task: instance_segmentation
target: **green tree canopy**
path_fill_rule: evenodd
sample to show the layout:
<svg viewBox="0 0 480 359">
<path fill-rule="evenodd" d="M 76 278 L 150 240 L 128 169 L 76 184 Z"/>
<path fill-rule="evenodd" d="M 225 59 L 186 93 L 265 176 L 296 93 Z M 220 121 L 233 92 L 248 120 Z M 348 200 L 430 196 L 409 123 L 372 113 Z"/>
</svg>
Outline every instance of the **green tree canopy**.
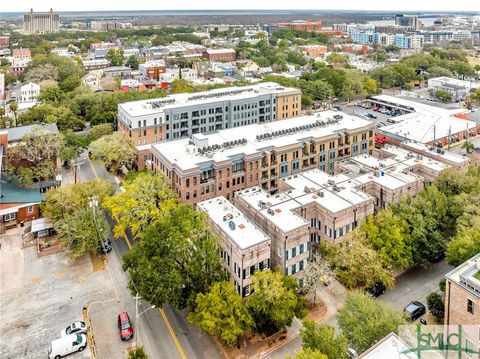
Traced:
<svg viewBox="0 0 480 359">
<path fill-rule="evenodd" d="M 366 242 L 375 250 L 380 254 L 383 263 L 387 266 L 401 270 L 406 268 L 412 264 L 412 253 L 411 249 L 408 223 L 403 219 L 395 215 L 391 209 L 381 210 L 376 216 L 369 216 L 366 222 L 362 225 L 361 230 L 365 234 Z"/>
<path fill-rule="evenodd" d="M 403 317 L 402 313 L 391 308 L 386 304 L 371 297 L 361 292 L 348 292 L 344 307 L 340 310 L 337 318 L 339 327 L 342 331 L 353 348 L 360 352 L 364 351 L 371 347 L 374 343 L 381 339 L 391 332 L 396 332 L 399 325 L 403 323 Z"/>
<path fill-rule="evenodd" d="M 254 323 L 241 297 L 235 290 L 233 283 L 225 281 L 219 282 L 212 285 L 206 294 L 199 293 L 196 298 L 194 311 L 189 314 L 189 320 L 203 330 L 211 335 L 216 335 L 229 346 L 235 345 L 239 337 L 254 327 Z"/>
<path fill-rule="evenodd" d="M 271 333 L 291 324 L 292 321 L 299 309 L 300 302 L 296 292 L 296 288 L 292 287 L 291 276 L 290 278 L 277 271 L 271 271 L 270 270 L 256 272 L 253 277 L 251 286 L 254 292 L 247 298 L 247 305 L 252 316 L 256 324 L 257 330 L 264 333 Z"/>
<path fill-rule="evenodd" d="M 124 166 L 128 169 L 132 169 L 133 162 L 136 157 L 137 152 L 132 140 L 122 132 L 116 132 L 109 135 L 106 135 L 92 142 L 89 147 L 89 150 L 93 159 L 100 159 L 104 162 L 107 169 L 113 173 L 117 172 Z"/>
<path fill-rule="evenodd" d="M 480 252 L 480 230 L 477 226 L 472 228 L 465 228 L 460 230 L 447 245 L 446 258 L 447 263 L 454 266 L 458 266 L 464 262 Z"/>
<path fill-rule="evenodd" d="M 180 308 L 187 306 L 194 307 L 194 302 L 198 293 L 206 293 L 212 283 L 225 279 L 221 265 L 221 259 L 217 239 L 210 234 L 204 214 L 197 211 L 191 206 L 177 205 L 166 215 L 160 217 L 147 229 L 142 239 L 128 252 L 123 255 L 123 268 L 129 273 L 129 281 L 128 286 L 132 293 L 139 293 L 142 298 L 159 307 L 166 303 L 170 303 Z"/>
<path fill-rule="evenodd" d="M 161 220 L 164 216 L 169 216 L 171 211 L 176 208 L 179 202 L 178 196 L 173 192 L 168 181 L 161 175 L 149 171 L 147 172 L 141 172 L 130 180 L 126 180 L 123 184 L 124 191 L 114 196 L 107 198 L 104 202 L 104 206 L 111 212 L 112 216 L 116 221 L 114 232 L 116 237 L 124 237 L 127 230 L 130 230 L 134 238 L 142 238 L 150 225 L 154 225 L 157 220 Z"/>
<path fill-rule="evenodd" d="M 315 322 L 307 319 L 303 321 L 303 326 L 301 331 L 302 343 L 302 348 L 305 350 L 316 350 L 330 358 L 343 359 L 348 359 L 347 348 L 348 350 L 348 341 L 342 333 L 335 337 L 335 328 L 327 324 L 321 325 L 316 325 Z"/>
</svg>

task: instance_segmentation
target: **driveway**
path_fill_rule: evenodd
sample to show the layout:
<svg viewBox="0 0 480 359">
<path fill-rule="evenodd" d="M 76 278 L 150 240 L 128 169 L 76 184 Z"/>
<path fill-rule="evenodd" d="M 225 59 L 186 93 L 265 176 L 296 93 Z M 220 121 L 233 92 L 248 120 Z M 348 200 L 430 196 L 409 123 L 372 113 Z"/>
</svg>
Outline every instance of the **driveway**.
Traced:
<svg viewBox="0 0 480 359">
<path fill-rule="evenodd" d="M 46 359 L 49 342 L 59 337 L 60 331 L 71 323 L 82 319 L 82 308 L 92 301 L 101 301 L 110 299 L 113 295 L 113 285 L 107 270 L 93 268 L 90 257 L 86 256 L 82 259 L 72 263 L 61 253 L 38 257 L 36 247 L 22 248 L 21 236 L 16 229 L 0 237 L 2 244 L 0 251 L 0 316 L 2 323 L 0 327 L 0 358 L 11 359 L 23 358 L 34 359 L 39 358 Z M 89 349 L 82 352 L 70 355 L 71 359 L 89 358 Z"/>
<path fill-rule="evenodd" d="M 382 295 L 378 299 L 387 303 L 397 310 L 402 310 L 411 300 L 417 300 L 426 305 L 426 296 L 432 292 L 439 290 L 438 283 L 453 267 L 449 265 L 444 261 L 440 261 L 442 262 L 431 264 L 427 269 L 415 268 L 403 274 L 396 279 L 396 284 L 393 289 L 389 289 Z"/>
</svg>

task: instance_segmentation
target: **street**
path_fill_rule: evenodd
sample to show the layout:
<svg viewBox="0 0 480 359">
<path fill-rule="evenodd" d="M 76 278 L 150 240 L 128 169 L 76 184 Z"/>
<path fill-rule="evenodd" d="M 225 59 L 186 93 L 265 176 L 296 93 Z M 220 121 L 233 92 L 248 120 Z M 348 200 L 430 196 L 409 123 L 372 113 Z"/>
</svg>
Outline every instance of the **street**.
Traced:
<svg viewBox="0 0 480 359">
<path fill-rule="evenodd" d="M 139 322 L 134 324 L 138 338 L 138 345 L 144 345 L 147 355 L 153 359 L 159 358 L 175 359 L 179 358 L 210 359 L 222 358 L 211 338 L 193 325 L 189 324 L 184 311 L 176 311 L 170 305 L 166 305 L 161 309 L 156 308 L 147 310 L 144 314 L 139 317 Z M 128 251 L 133 241 L 120 238 L 112 241 L 114 249 L 107 256 L 109 270 L 113 280 L 119 300 L 124 310 L 129 312 L 131 319 L 135 322 L 135 300 L 127 287 L 128 276 L 122 269 L 121 255 Z M 97 178 L 106 179 L 117 187 L 118 183 L 115 177 L 108 172 L 100 161 L 91 161 L 83 154 L 78 171 L 78 179 L 83 182 Z M 151 306 L 146 302 L 141 300 L 139 311 L 140 313 Z M 108 217 L 110 225 L 113 226 L 113 221 Z M 102 334 L 94 333 L 95 337 Z"/>
</svg>

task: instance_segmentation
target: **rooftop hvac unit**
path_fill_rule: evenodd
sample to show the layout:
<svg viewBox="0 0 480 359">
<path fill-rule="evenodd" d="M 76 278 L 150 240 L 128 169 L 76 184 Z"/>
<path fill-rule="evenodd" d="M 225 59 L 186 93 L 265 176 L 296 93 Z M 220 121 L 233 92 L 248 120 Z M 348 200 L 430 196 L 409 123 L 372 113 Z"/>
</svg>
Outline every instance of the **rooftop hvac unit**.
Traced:
<svg viewBox="0 0 480 359">
<path fill-rule="evenodd" d="M 334 191 L 339 192 L 340 192 L 340 188 L 338 186 L 334 185 L 333 188 Z"/>
<path fill-rule="evenodd" d="M 380 177 L 380 175 L 379 171 L 374 171 L 374 176 L 376 177 Z"/>
<path fill-rule="evenodd" d="M 231 230 L 235 230 L 236 226 L 234 221 L 232 220 L 230 221 L 229 222 L 229 226 Z"/>
<path fill-rule="evenodd" d="M 365 169 L 361 168 L 360 167 L 359 173 L 361 174 L 365 174 L 367 171 Z"/>
<path fill-rule="evenodd" d="M 268 209 L 267 212 L 267 213 L 272 216 L 276 213 L 271 209 Z"/>
<path fill-rule="evenodd" d="M 226 214 L 225 216 L 224 214 L 223 219 L 224 222 L 228 220 L 228 216 Z"/>
<path fill-rule="evenodd" d="M 304 192 L 306 193 L 310 193 L 310 188 L 307 186 L 304 187 Z"/>
<path fill-rule="evenodd" d="M 316 194 L 320 197 L 324 197 L 324 192 L 322 191 L 317 191 Z"/>
<path fill-rule="evenodd" d="M 326 182 L 330 185 L 335 185 L 335 181 L 331 180 L 329 180 Z"/>
<path fill-rule="evenodd" d="M 261 209 L 265 209 L 266 207 L 266 203 L 264 201 L 260 201 L 259 200 L 258 205 Z"/>
</svg>

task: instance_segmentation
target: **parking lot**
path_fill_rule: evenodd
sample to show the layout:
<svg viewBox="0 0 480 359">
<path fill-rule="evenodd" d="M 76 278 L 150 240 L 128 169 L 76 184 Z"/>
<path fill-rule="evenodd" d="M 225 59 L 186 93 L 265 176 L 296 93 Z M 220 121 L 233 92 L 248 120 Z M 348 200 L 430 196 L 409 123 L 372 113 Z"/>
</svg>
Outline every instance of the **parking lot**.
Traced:
<svg viewBox="0 0 480 359">
<path fill-rule="evenodd" d="M 342 111 L 348 114 L 355 115 L 375 123 L 377 128 L 385 125 L 389 125 L 393 123 L 392 121 L 395 121 L 395 116 L 388 115 L 374 110 L 370 108 L 365 108 L 358 105 L 354 105 L 350 106 L 342 106 Z"/>
<path fill-rule="evenodd" d="M 49 342 L 59 337 L 61 330 L 76 321 L 82 320 L 82 308 L 92 302 L 110 300 L 114 297 L 113 283 L 108 271 L 97 265 L 93 266 L 91 260 L 88 256 L 78 261 L 72 263 L 64 256 L 63 252 L 39 257 L 35 246 L 26 248 L 22 248 L 21 236 L 17 230 L 13 230 L 4 235 L 0 236 L 1 247 L 0 252 L 0 287 L 1 291 L 0 306 L 0 316 L 2 323 L 0 330 L 0 357 L 5 359 L 22 358 L 47 358 Z M 83 352 L 70 355 L 69 359 L 90 358 L 89 347 Z"/>
</svg>

